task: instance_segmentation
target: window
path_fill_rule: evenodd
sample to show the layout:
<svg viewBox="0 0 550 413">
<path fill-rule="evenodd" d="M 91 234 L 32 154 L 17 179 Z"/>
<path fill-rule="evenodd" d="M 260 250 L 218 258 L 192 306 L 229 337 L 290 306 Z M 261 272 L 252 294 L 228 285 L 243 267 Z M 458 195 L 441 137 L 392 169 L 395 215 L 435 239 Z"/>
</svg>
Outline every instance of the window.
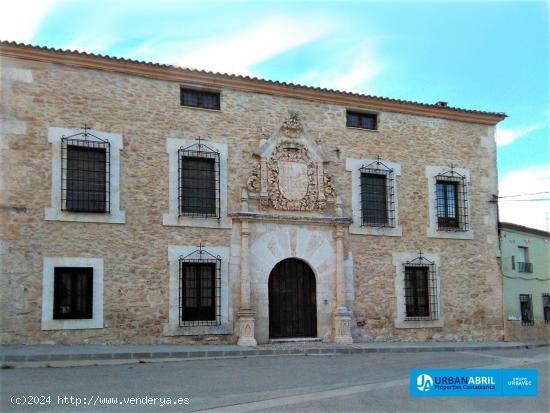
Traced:
<svg viewBox="0 0 550 413">
<path fill-rule="evenodd" d="M 414 317 L 428 317 L 430 313 L 429 308 L 428 267 L 405 267 L 406 316 L 409 318 Z"/>
<path fill-rule="evenodd" d="M 519 246 L 518 249 L 518 271 L 524 273 L 531 273 L 533 272 L 533 268 L 532 263 L 529 262 L 528 248 L 523 246 Z"/>
<path fill-rule="evenodd" d="M 218 152 L 210 148 L 199 140 L 198 143 L 179 150 L 179 214 L 189 216 L 216 217 L 220 218 L 220 157 Z"/>
<path fill-rule="evenodd" d="M 76 268 L 66 267 L 55 267 L 54 274 L 54 290 L 53 319 L 92 319 L 93 297 L 93 268 L 80 267 Z"/>
<path fill-rule="evenodd" d="M 515 262 L 515 256 L 511 256 L 511 264 L 512 270 L 515 270 L 516 267 Z"/>
<path fill-rule="evenodd" d="M 376 161 L 360 168 L 361 202 L 361 226 L 394 227 L 394 177 L 393 170 L 385 165 L 379 158 Z"/>
<path fill-rule="evenodd" d="M 123 147 L 123 134 L 113 133 L 92 129 L 86 127 L 79 129 L 70 129 L 55 127 L 48 127 L 48 141 L 51 146 L 51 169 L 50 204 L 44 208 L 44 219 L 50 221 L 90 222 L 101 223 L 122 224 L 126 222 L 125 213 L 121 208 L 120 158 Z"/>
<path fill-rule="evenodd" d="M 377 129 L 377 116 L 376 114 L 351 111 L 347 111 L 346 116 L 346 126 L 349 127 L 366 129 L 375 130 Z"/>
<path fill-rule="evenodd" d="M 457 182 L 451 182 L 437 181 L 436 185 L 437 205 L 437 215 L 439 228 L 459 228 L 458 211 L 458 197 Z"/>
<path fill-rule="evenodd" d="M 544 320 L 546 324 L 550 323 L 550 293 L 544 293 L 542 294 L 543 306 L 543 310 Z"/>
<path fill-rule="evenodd" d="M 421 251 L 416 259 L 404 263 L 404 282 L 406 320 L 438 320 L 438 306 L 437 302 L 438 296 L 435 275 L 436 270 L 434 262 L 428 260 L 423 256 Z"/>
<path fill-rule="evenodd" d="M 180 300 L 180 325 L 187 326 L 216 325 L 220 325 L 220 274 L 221 258 L 216 257 L 208 252 L 200 245 L 198 250 L 184 257 L 180 258 Z"/>
<path fill-rule="evenodd" d="M 181 88 L 181 105 L 186 106 L 193 107 L 216 110 L 220 110 L 220 92 L 203 91 Z"/>
<path fill-rule="evenodd" d="M 521 321 L 522 325 L 533 325 L 534 323 L 532 308 L 531 294 L 520 294 L 519 299 L 520 297 L 520 301 Z"/>
<path fill-rule="evenodd" d="M 68 145 L 66 148 L 67 158 L 65 174 L 66 180 L 65 193 L 65 209 L 69 211 L 78 212 L 108 212 L 107 171 L 106 152 L 106 148 L 99 148 L 87 147 L 76 145 Z"/>
<path fill-rule="evenodd" d="M 435 176 L 435 186 L 437 227 L 439 231 L 469 231 L 468 214 L 467 189 L 465 180 L 465 176 L 459 173 L 451 165 L 451 169 Z"/>
</svg>

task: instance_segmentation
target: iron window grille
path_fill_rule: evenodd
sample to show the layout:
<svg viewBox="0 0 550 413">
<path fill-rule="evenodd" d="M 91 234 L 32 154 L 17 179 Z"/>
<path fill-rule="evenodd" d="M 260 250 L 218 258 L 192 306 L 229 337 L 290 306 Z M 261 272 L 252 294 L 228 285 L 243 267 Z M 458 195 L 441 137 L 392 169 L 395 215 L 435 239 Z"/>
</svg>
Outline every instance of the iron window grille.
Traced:
<svg viewBox="0 0 550 413">
<path fill-rule="evenodd" d="M 179 259 L 179 326 L 216 326 L 221 324 L 221 258 L 210 253 L 204 249 L 201 243 L 197 250 Z"/>
<path fill-rule="evenodd" d="M 521 319 L 521 324 L 525 326 L 534 325 L 534 320 L 533 315 L 531 295 L 529 294 L 519 294 L 520 303 Z"/>
<path fill-rule="evenodd" d="M 53 319 L 91 319 L 93 311 L 93 268 L 83 267 L 55 267 L 54 272 L 54 294 Z"/>
<path fill-rule="evenodd" d="M 467 189 L 466 177 L 456 171 L 452 165 L 449 170 L 435 176 L 436 194 L 436 213 L 438 226 L 438 230 L 445 231 L 449 231 L 464 232 L 469 230 L 468 194 Z"/>
<path fill-rule="evenodd" d="M 420 250 L 418 257 L 413 260 L 405 262 L 403 266 L 405 285 L 405 320 L 439 320 L 438 289 L 436 275 L 436 267 L 435 263 L 425 258 Z"/>
<path fill-rule="evenodd" d="M 550 293 L 544 293 L 542 294 L 543 306 L 543 310 L 544 320 L 546 324 L 550 324 Z"/>
<path fill-rule="evenodd" d="M 518 272 L 525 273 L 532 273 L 533 271 L 533 264 L 528 262 L 518 262 Z"/>
<path fill-rule="evenodd" d="M 361 226 L 386 227 L 395 227 L 395 203 L 394 199 L 395 185 L 395 181 L 394 170 L 380 161 L 380 156 L 377 160 L 367 165 L 363 165 L 359 170 L 360 174 L 361 196 Z"/>
<path fill-rule="evenodd" d="M 220 220 L 220 152 L 203 143 L 199 137 L 197 143 L 178 150 L 178 186 L 179 216 L 204 217 L 216 217 Z"/>
<path fill-rule="evenodd" d="M 61 209 L 72 212 L 110 213 L 110 142 L 88 132 L 89 128 L 84 126 L 83 131 L 69 136 L 62 136 L 61 141 Z"/>
<path fill-rule="evenodd" d="M 180 91 L 181 105 L 185 106 L 201 108 L 205 109 L 220 110 L 220 92 L 202 91 L 185 88 L 181 88 Z"/>
<path fill-rule="evenodd" d="M 365 129 L 376 130 L 377 128 L 377 115 L 372 113 L 367 113 L 352 111 L 346 111 L 346 126 L 349 127 Z"/>
</svg>

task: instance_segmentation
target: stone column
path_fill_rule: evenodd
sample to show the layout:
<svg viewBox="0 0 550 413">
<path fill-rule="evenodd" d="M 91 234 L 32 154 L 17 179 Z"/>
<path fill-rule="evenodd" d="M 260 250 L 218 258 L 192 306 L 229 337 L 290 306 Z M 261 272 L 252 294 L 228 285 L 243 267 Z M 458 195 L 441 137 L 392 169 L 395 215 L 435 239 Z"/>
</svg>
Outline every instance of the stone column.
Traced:
<svg viewBox="0 0 550 413">
<path fill-rule="evenodd" d="M 250 282 L 248 261 L 249 261 L 248 243 L 249 239 L 249 223 L 246 221 L 241 221 L 241 244 L 240 267 L 241 298 L 240 305 L 240 310 L 238 314 L 239 318 L 239 334 L 238 345 L 245 346 L 256 346 L 257 342 L 254 337 L 255 321 L 255 311 L 251 310 L 250 299 Z"/>
<path fill-rule="evenodd" d="M 333 318 L 333 327 L 334 333 L 333 338 L 335 343 L 345 344 L 349 344 L 353 343 L 350 326 L 351 320 L 351 312 L 347 309 L 345 301 L 344 267 L 344 247 L 343 242 L 344 230 L 342 226 L 337 226 L 334 234 L 336 246 L 336 309 Z"/>
</svg>

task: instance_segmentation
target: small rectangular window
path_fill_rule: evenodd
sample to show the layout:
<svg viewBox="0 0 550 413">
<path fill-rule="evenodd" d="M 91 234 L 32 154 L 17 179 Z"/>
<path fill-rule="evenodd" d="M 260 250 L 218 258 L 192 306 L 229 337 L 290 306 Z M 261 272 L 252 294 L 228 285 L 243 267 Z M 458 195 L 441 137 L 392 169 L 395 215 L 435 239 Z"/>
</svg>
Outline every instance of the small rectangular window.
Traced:
<svg viewBox="0 0 550 413">
<path fill-rule="evenodd" d="M 515 262 L 515 256 L 511 256 L 511 264 L 512 270 L 515 270 L 516 267 Z"/>
<path fill-rule="evenodd" d="M 185 88 L 181 88 L 181 105 L 184 106 L 194 107 L 208 109 L 216 110 L 220 110 L 220 93 L 218 92 L 205 91 L 189 89 Z"/>
<path fill-rule="evenodd" d="M 459 228 L 458 201 L 458 183 L 450 181 L 436 181 L 437 212 L 438 226 L 440 228 Z"/>
<path fill-rule="evenodd" d="M 216 264 L 212 263 L 194 263 L 182 262 L 181 273 L 181 283 L 182 287 L 181 296 L 182 303 L 181 314 L 181 321 L 205 321 L 216 322 Z"/>
<path fill-rule="evenodd" d="M 544 293 L 542 294 L 543 306 L 543 310 L 544 320 L 546 324 L 550 323 L 550 293 Z"/>
<path fill-rule="evenodd" d="M 365 173 L 361 173 L 361 200 L 363 225 L 372 226 L 383 226 L 388 224 L 387 197 L 387 177 L 385 174 Z"/>
<path fill-rule="evenodd" d="M 534 323 L 532 305 L 531 294 L 520 294 L 519 299 L 520 297 L 520 303 L 521 319 L 522 325 L 533 325 Z"/>
<path fill-rule="evenodd" d="M 376 114 L 351 111 L 347 111 L 346 116 L 346 126 L 349 127 L 366 129 L 375 130 L 377 129 L 377 116 Z"/>
<path fill-rule="evenodd" d="M 53 319 L 91 319 L 93 316 L 93 268 L 83 268 L 55 267 L 54 274 L 54 310 Z"/>
<path fill-rule="evenodd" d="M 406 318 L 429 317 L 430 315 L 429 288 L 428 267 L 407 267 L 405 269 L 405 294 Z"/>
</svg>

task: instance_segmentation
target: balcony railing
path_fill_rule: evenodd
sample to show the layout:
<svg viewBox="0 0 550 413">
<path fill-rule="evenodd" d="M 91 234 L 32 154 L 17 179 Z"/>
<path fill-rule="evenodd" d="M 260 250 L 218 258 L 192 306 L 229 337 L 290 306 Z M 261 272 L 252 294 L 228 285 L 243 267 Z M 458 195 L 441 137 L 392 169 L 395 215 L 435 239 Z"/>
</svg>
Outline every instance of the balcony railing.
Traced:
<svg viewBox="0 0 550 413">
<path fill-rule="evenodd" d="M 522 273 L 532 273 L 533 271 L 533 267 L 532 263 L 526 262 L 518 262 L 518 271 Z"/>
</svg>

